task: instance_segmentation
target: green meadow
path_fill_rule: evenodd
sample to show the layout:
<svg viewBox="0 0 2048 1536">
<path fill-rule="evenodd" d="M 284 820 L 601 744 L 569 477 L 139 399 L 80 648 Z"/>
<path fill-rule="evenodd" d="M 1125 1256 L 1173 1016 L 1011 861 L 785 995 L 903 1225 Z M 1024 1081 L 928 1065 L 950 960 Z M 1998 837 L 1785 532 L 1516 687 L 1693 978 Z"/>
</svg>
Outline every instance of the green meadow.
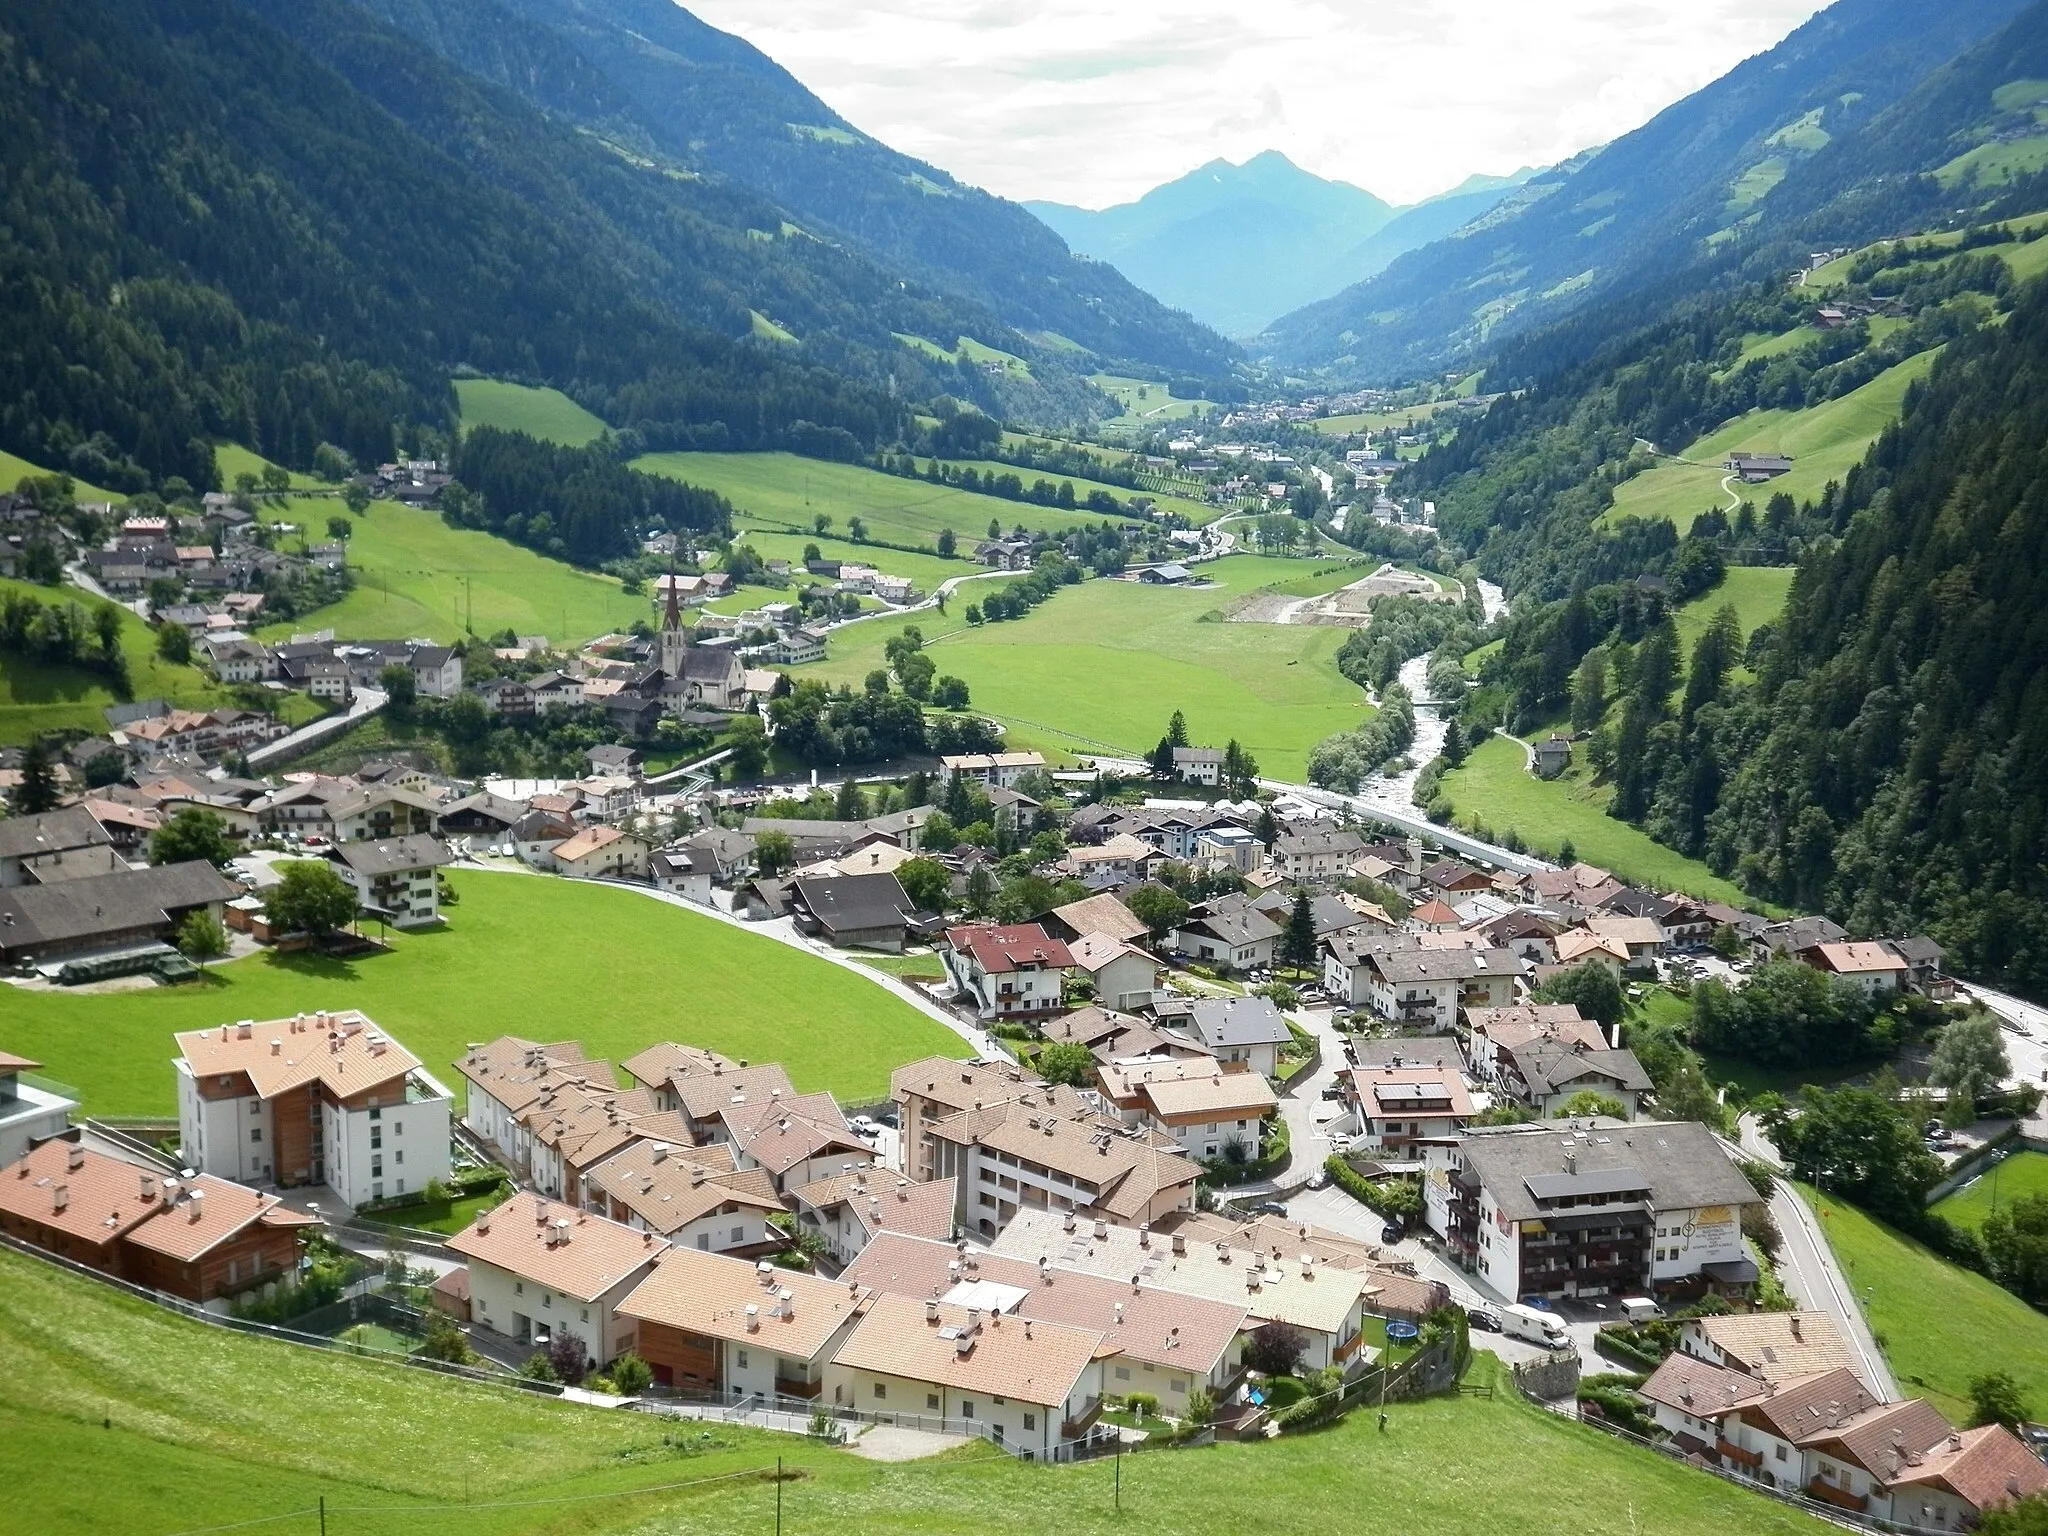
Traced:
<svg viewBox="0 0 2048 1536">
<path fill-rule="evenodd" d="M 1960 1225 L 1978 1229 L 1994 1209 L 2008 1209 L 2021 1198 L 2048 1196 L 2048 1154 L 2031 1150 L 2021 1150 L 2011 1154 L 1959 1190 L 1942 1199 L 1932 1208 L 1934 1213 Z"/>
<path fill-rule="evenodd" d="M 1276 587 L 1294 596 L 1332 590 L 1366 573 L 1368 566 L 1237 555 L 1196 569 L 1209 588 L 1157 588 L 1120 580 L 1093 580 L 1062 590 L 1023 619 L 972 627 L 963 618 L 983 582 L 957 591 L 946 615 L 923 613 L 915 618 L 941 674 L 958 675 L 970 685 L 975 711 L 1003 720 L 1014 743 L 1055 753 L 1143 754 L 1156 743 L 1174 709 L 1182 710 L 1196 742 L 1219 745 L 1235 736 L 1272 776 L 1299 780 L 1313 745 L 1331 733 L 1355 728 L 1372 714 L 1362 692 L 1338 673 L 1333 660 L 1348 631 L 1339 628 L 1222 622 L 1222 610 L 1257 591 Z M 827 661 L 797 671 L 856 684 L 883 661 L 883 645 L 904 626 L 885 618 L 834 633 Z"/>
<path fill-rule="evenodd" d="M 1676 455 L 1687 463 L 1665 461 L 1615 487 L 1613 505 L 1602 521 L 1613 522 L 1628 516 L 1669 519 L 1684 533 L 1700 513 L 1732 505 L 1722 489 L 1723 461 L 1729 453 L 1785 454 L 1796 461 L 1790 473 L 1757 485 L 1731 484 L 1733 495 L 1761 504 L 1782 492 L 1801 502 L 1818 498 L 1828 481 L 1840 481 L 1900 412 L 1906 389 L 1930 370 L 1939 349 L 1931 349 L 1893 366 L 1853 392 L 1810 409 L 1753 411 L 1705 435 Z"/>
<path fill-rule="evenodd" d="M 1214 403 L 1206 400 L 1184 400 L 1173 397 L 1165 383 L 1103 373 L 1090 376 L 1089 382 L 1116 400 L 1123 412 L 1120 416 L 1106 420 L 1102 425 L 1143 427 L 1169 424 L 1214 408 Z"/>
<path fill-rule="evenodd" d="M 355 524 L 348 555 L 358 586 L 341 601 L 262 630 L 268 639 L 328 627 L 344 638 L 428 638 L 448 644 L 463 637 L 468 626 L 486 636 L 508 627 L 521 634 L 544 633 L 557 645 L 574 645 L 650 616 L 650 598 L 627 594 L 615 577 L 584 571 L 481 531 L 450 528 L 437 512 L 377 501 Z M 327 518 L 345 513 L 339 501 L 298 498 L 281 515 L 304 525 L 309 539 L 325 539 Z"/>
<path fill-rule="evenodd" d="M 175 1112 L 171 1033 L 247 1018 L 275 1019 L 303 1011 L 361 1009 L 447 1083 L 468 1042 L 510 1033 L 543 1040 L 579 1039 L 590 1057 L 618 1062 L 664 1039 L 715 1049 L 737 1060 L 784 1062 L 798 1087 L 864 1102 L 885 1093 L 893 1067 L 931 1054 L 965 1054 L 961 1038 L 884 989 L 843 967 L 763 936 L 627 889 L 510 872 L 463 870 L 450 875 L 459 897 L 443 930 L 394 937 L 392 951 L 349 962 L 273 951 L 209 967 L 203 980 L 178 986 L 96 994 L 9 991 L 0 1014 L 0 1047 L 42 1062 L 51 1076 L 79 1088 L 93 1114 L 166 1115 Z"/>
<path fill-rule="evenodd" d="M 0 491 L 12 492 L 23 478 L 42 478 L 57 472 L 12 454 L 0 450 Z M 77 500 L 84 502 L 118 502 L 124 500 L 123 496 L 79 480 L 73 476 L 74 494 Z"/>
<path fill-rule="evenodd" d="M 526 433 L 536 438 L 575 447 L 591 442 L 607 430 L 606 423 L 561 392 L 551 388 L 535 388 L 495 379 L 463 378 L 454 381 L 464 430 L 479 425 Z"/>
<path fill-rule="evenodd" d="M 718 492 L 732 502 L 746 525 L 810 534 L 819 515 L 830 518 L 828 532 L 847 533 L 851 517 L 860 517 L 869 538 L 930 549 L 941 530 L 950 528 L 966 552 L 986 534 L 992 520 L 1006 530 L 1019 524 L 1032 529 L 1063 530 L 1100 522 L 1100 515 L 1066 511 L 1000 499 L 852 465 L 809 459 L 786 453 L 725 454 L 676 452 L 644 455 L 633 466 Z"/>
</svg>

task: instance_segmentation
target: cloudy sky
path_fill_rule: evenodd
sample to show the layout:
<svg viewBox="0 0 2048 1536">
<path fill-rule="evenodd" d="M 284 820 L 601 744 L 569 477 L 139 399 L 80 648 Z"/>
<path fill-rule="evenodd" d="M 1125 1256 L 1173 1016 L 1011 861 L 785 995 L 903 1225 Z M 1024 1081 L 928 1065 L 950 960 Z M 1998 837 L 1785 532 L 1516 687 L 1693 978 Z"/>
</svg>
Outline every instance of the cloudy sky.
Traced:
<svg viewBox="0 0 2048 1536">
<path fill-rule="evenodd" d="M 1178 0 L 1170 6 L 1138 0 L 685 0 L 691 11 L 761 47 L 861 130 L 1000 194 L 1100 207 L 1128 199 L 1218 156 L 1237 161 L 1277 148 L 1306 168 L 1405 203 L 1442 191 L 1471 175 L 1552 162 L 1626 131 L 1780 38 L 1821 7 L 1815 0 Z"/>
</svg>

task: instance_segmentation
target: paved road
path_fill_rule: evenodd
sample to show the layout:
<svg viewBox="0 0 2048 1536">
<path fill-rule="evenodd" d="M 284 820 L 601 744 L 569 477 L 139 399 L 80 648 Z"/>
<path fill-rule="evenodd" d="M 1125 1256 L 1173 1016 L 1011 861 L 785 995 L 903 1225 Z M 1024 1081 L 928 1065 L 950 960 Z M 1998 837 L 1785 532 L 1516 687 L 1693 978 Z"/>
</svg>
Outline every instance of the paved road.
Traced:
<svg viewBox="0 0 2048 1536">
<path fill-rule="evenodd" d="M 259 772 L 272 763 L 286 761 L 298 752 L 351 728 L 369 715 L 383 708 L 388 698 L 381 690 L 365 687 L 356 690 L 348 711 L 342 716 L 327 716 L 248 753 L 247 759 L 251 772 Z"/>
<path fill-rule="evenodd" d="M 1871 1333 L 1857 1299 L 1838 1264 L 1815 1213 L 1791 1186 L 1781 1179 L 1776 1185 L 1770 1208 L 1782 1236 L 1777 1268 L 1787 1290 L 1803 1309 L 1828 1312 L 1848 1344 L 1860 1375 L 1882 1401 L 1896 1401 L 1900 1394 L 1888 1366 Z"/>
</svg>

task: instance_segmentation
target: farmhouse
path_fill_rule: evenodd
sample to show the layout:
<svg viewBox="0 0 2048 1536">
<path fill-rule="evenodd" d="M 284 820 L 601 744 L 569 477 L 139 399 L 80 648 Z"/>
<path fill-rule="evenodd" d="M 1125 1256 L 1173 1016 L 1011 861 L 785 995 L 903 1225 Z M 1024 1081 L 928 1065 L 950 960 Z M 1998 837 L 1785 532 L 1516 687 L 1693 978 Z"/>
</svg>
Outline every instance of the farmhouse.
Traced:
<svg viewBox="0 0 2048 1536">
<path fill-rule="evenodd" d="M 54 883 L 0 888 L 0 966 L 38 963 L 100 951 L 166 942 L 190 913 L 204 911 L 219 921 L 225 905 L 240 892 L 204 860 L 96 874 Z"/>
<path fill-rule="evenodd" d="M 552 864 L 562 874 L 585 878 L 646 879 L 652 848 L 645 838 L 620 828 L 606 825 L 591 825 L 551 849 Z"/>
<path fill-rule="evenodd" d="M 788 907 L 799 931 L 845 948 L 864 948 L 900 953 L 916 916 L 914 905 L 893 873 L 877 872 L 822 878 L 797 877 L 792 883 Z"/>
<path fill-rule="evenodd" d="M 976 924 L 949 928 L 939 954 L 957 991 L 975 1004 L 980 1019 L 1023 1019 L 1059 1012 L 1063 1007 L 1064 972 L 1074 963 L 1067 946 L 1037 924 Z"/>
<path fill-rule="evenodd" d="M 330 862 L 355 891 L 361 913 L 388 921 L 401 928 L 421 927 L 439 920 L 438 869 L 454 860 L 448 846 L 431 835 L 417 834 L 380 841 L 354 841 L 339 843 L 329 850 Z"/>
</svg>

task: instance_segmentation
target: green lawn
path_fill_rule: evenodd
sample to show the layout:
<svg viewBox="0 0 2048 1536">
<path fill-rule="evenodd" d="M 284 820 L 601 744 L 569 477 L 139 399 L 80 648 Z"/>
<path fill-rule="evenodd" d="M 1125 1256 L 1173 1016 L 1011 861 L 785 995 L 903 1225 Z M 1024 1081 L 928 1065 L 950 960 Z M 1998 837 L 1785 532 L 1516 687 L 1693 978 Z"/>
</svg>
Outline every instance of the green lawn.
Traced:
<svg viewBox="0 0 2048 1536">
<path fill-rule="evenodd" d="M 635 468 L 672 477 L 720 493 L 733 503 L 744 523 L 802 533 L 812 531 L 816 515 L 829 516 L 832 530 L 845 533 L 853 516 L 860 516 L 869 537 L 929 549 L 942 529 L 951 528 L 966 552 L 985 535 L 992 519 L 1006 530 L 1020 523 L 1032 529 L 1062 530 L 1101 522 L 1100 515 L 1061 511 L 907 479 L 858 466 L 825 462 L 784 453 L 724 454 L 680 453 L 648 454 L 634 461 Z"/>
<path fill-rule="evenodd" d="M 481 531 L 451 529 L 437 513 L 378 501 L 356 523 L 348 555 L 358 586 L 341 602 L 262 629 L 262 637 L 274 639 L 307 629 L 331 627 L 343 638 L 428 638 L 448 644 L 463 637 L 467 623 L 484 636 L 508 627 L 521 634 L 543 633 L 558 645 L 574 645 L 651 615 L 651 599 L 625 593 L 615 578 L 578 569 Z M 325 538 L 326 518 L 341 513 L 340 503 L 297 498 L 283 516 L 306 525 L 309 538 Z"/>
<path fill-rule="evenodd" d="M 1958 1191 L 1946 1197 L 1933 1207 L 1934 1213 L 1960 1225 L 1978 1228 L 1992 1211 L 1995 1200 L 1999 1209 L 2009 1208 L 2019 1198 L 2048 1195 L 2048 1154 L 2020 1149 Z M 2048 1403 L 2043 1403 L 2040 1410 L 2048 1412 Z"/>
<path fill-rule="evenodd" d="M 1331 733 L 1354 728 L 1371 714 L 1362 692 L 1337 673 L 1333 660 L 1348 631 L 1331 627 L 1225 623 L 1209 619 L 1236 599 L 1275 582 L 1327 592 L 1360 574 L 1337 563 L 1240 556 L 1198 568 L 1221 589 L 1186 590 L 1099 579 L 1064 590 L 1023 619 L 969 629 L 962 616 L 976 589 L 960 592 L 945 616 L 925 612 L 916 618 L 941 674 L 960 675 L 971 687 L 974 710 L 1002 719 L 1019 748 L 1140 755 L 1155 745 L 1174 709 L 1184 710 L 1193 740 L 1220 745 L 1234 735 L 1270 776 L 1300 779 L 1312 746 Z M 882 662 L 882 646 L 903 626 L 881 619 L 834 634 L 827 660 L 798 671 L 856 683 Z"/>
<path fill-rule="evenodd" d="M 470 1042 L 509 1033 L 545 1040 L 580 1038 L 588 1055 L 618 1061 L 666 1038 L 754 1061 L 782 1060 L 800 1088 L 865 1101 L 885 1092 L 892 1067 L 927 1055 L 962 1053 L 960 1037 L 857 974 L 768 939 L 630 891 L 508 873 L 459 871 L 450 876 L 461 896 L 444 931 L 397 937 L 394 952 L 348 963 L 272 952 L 210 968 L 206 980 L 179 987 L 87 996 L 8 992 L 0 1017 L 0 1046 L 43 1062 L 52 1076 L 81 1088 L 93 1113 L 167 1114 L 175 1107 L 171 1033 L 245 1018 L 270 1019 L 317 1009 L 362 1009 L 453 1087 L 452 1063 Z"/>
<path fill-rule="evenodd" d="M 1519 742 L 1496 734 L 1471 753 L 1462 767 L 1443 776 L 1443 792 L 1467 823 L 1475 816 L 1486 823 L 1497 837 L 1512 829 L 1536 852 L 1554 858 L 1562 842 L 1569 838 L 1579 859 L 1609 869 L 1628 882 L 1663 891 L 1676 890 L 1737 905 L 1754 904 L 1736 885 L 1717 876 L 1704 865 L 1660 844 L 1638 828 L 1604 814 L 1612 789 L 1592 782 L 1582 762 L 1554 781 L 1539 780 L 1526 770 L 1526 756 Z"/>
<path fill-rule="evenodd" d="M 1887 425 L 1898 418 L 1906 388 L 1929 371 L 1939 349 L 1930 349 L 1890 368 L 1853 392 L 1810 409 L 1754 411 L 1698 439 L 1677 455 L 1688 463 L 1663 462 L 1615 487 L 1614 504 L 1602 521 L 1613 522 L 1627 516 L 1670 519 L 1683 534 L 1701 512 L 1730 505 L 1720 487 L 1723 459 L 1732 452 L 1789 454 L 1796 461 L 1790 473 L 1762 484 L 1732 486 L 1735 494 L 1760 505 L 1781 491 L 1800 503 L 1818 497 L 1828 480 L 1840 481 Z"/>
<path fill-rule="evenodd" d="M 1447 400 L 1428 402 L 1392 410 L 1337 415 L 1318 419 L 1312 424 L 1315 430 L 1326 435 L 1347 435 L 1362 432 L 1384 432 L 1427 421 L 1437 412 L 1450 406 L 1453 402 Z"/>
<path fill-rule="evenodd" d="M 981 475 L 1016 474 L 1027 487 L 1043 478 L 1056 486 L 1064 481 L 1073 485 L 1077 498 L 1084 499 L 1093 490 L 1105 491 L 1121 503 L 1135 496 L 1149 498 L 1159 510 L 1180 513 L 1193 525 L 1199 526 L 1219 515 L 1220 509 L 1206 502 L 1168 493 L 1132 488 L 1074 476 L 1030 469 L 997 460 L 946 461 L 974 469 Z M 1102 514 L 1082 513 L 1100 522 Z"/>
<path fill-rule="evenodd" d="M 364 1214 L 362 1219 L 382 1225 L 451 1234 L 462 1231 L 482 1212 L 494 1209 L 506 1199 L 510 1191 L 502 1186 L 491 1190 L 466 1196 L 418 1201 L 407 1205 L 387 1207 Z"/>
<path fill-rule="evenodd" d="M 577 448 L 593 440 L 607 431 L 606 423 L 556 389 L 528 387 L 500 380 L 467 378 L 454 380 L 463 428 L 482 425 L 526 433 L 537 438 Z"/>
<path fill-rule="evenodd" d="M 690 1531 L 695 1536 L 758 1536 L 778 1528 L 792 1536 L 849 1532 L 1037 1536 L 1056 1507 L 1059 1529 L 1085 1536 L 1142 1528 L 1159 1536 L 1264 1529 L 1486 1536 L 1508 1528 L 1534 1536 L 1685 1536 L 1708 1530 L 1787 1536 L 1823 1530 L 1819 1524 L 1721 1480 L 1524 1404 L 1509 1389 L 1391 1406 L 1386 1432 L 1366 1410 L 1336 1428 L 1275 1441 L 1102 1460 L 1064 1469 L 1028 1466 L 979 1443 L 930 1461 L 883 1465 L 797 1438 L 723 1425 L 678 1424 L 472 1385 L 339 1352 L 318 1352 L 203 1327 L 12 1253 L 0 1252 L 0 1364 L 11 1386 L 0 1406 L 0 1471 L 12 1489 L 8 1530 L 20 1536 L 186 1533 L 268 1518 L 277 1532 L 317 1532 L 322 1502 L 332 1536 L 509 1536 Z"/>
<path fill-rule="evenodd" d="M 107 730 L 103 709 L 117 700 L 104 677 L 78 668 L 48 666 L 0 651 L 0 745 L 21 744 L 46 731 L 81 730 L 96 734 Z M 43 603 L 75 602 L 90 615 L 102 607 L 115 606 L 121 617 L 121 646 L 129 664 L 130 697 L 139 700 L 162 696 L 178 706 L 203 709 L 233 702 L 231 692 L 196 667 L 171 665 L 156 654 L 154 633 L 134 613 L 70 587 L 51 588 L 0 578 L 0 594 L 23 593 Z"/>
<path fill-rule="evenodd" d="M 24 477 L 44 477 L 57 472 L 0 450 L 0 491 L 12 492 Z M 126 498 L 121 495 L 81 481 L 73 476 L 74 494 L 77 500 L 87 502 L 120 502 Z"/>
<path fill-rule="evenodd" d="M 1853 1291 L 1864 1303 L 1869 1324 L 1903 1390 L 1924 1395 L 1956 1423 L 1969 1422 L 1969 1380 L 1992 1371 L 2009 1371 L 2029 1396 L 2034 1414 L 2048 1408 L 2048 1318 L 1990 1280 L 1955 1266 L 1854 1207 L 1802 1185 L 1801 1194 L 1820 1212 L 1822 1224 Z"/>
</svg>

